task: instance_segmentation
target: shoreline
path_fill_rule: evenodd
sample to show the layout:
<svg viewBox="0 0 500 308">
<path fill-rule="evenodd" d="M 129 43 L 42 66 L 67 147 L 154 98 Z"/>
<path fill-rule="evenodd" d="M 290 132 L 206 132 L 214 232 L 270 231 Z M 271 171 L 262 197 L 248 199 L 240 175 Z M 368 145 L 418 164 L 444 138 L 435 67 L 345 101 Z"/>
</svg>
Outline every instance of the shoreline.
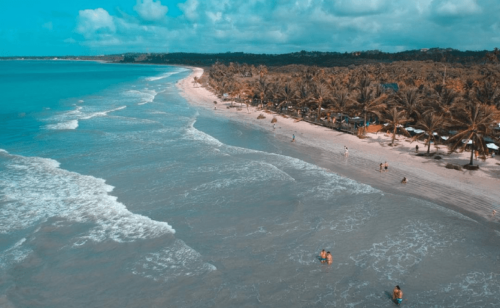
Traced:
<svg viewBox="0 0 500 308">
<path fill-rule="evenodd" d="M 390 137 L 383 133 L 368 134 L 366 139 L 360 139 L 356 136 L 301 121 L 295 123 L 293 118 L 284 118 L 277 114 L 268 114 L 253 107 L 249 107 L 250 113 L 244 104 L 240 112 L 235 108 L 226 109 L 230 102 L 221 102 L 218 97 L 203 87 L 194 87 L 191 81 L 195 77 L 201 77 L 204 69 L 184 66 L 192 71 L 188 77 L 178 81 L 176 85 L 185 99 L 192 105 L 211 110 L 215 115 L 223 117 L 275 133 L 276 137 L 282 141 L 290 141 L 293 133 L 296 137 L 295 145 L 298 150 L 311 157 L 317 165 L 327 170 L 371 186 L 384 192 L 418 198 L 443 206 L 479 221 L 490 224 L 492 228 L 500 230 L 499 219 L 490 215 L 494 209 L 500 212 L 500 192 L 496 188 L 500 183 L 500 173 L 496 158 L 489 158 L 485 162 L 477 161 L 481 168 L 476 171 L 445 169 L 446 163 L 464 164 L 468 162 L 469 152 L 446 155 L 447 149 L 444 145 L 438 150 L 432 149 L 442 156 L 441 160 L 416 156 L 414 149 L 417 143 L 424 153 L 427 148 L 421 141 L 411 143 L 405 140 L 407 138 L 400 136 L 396 147 L 387 147 Z M 389 162 L 389 172 L 379 172 L 379 163 Z M 274 115 L 278 120 L 275 131 L 270 121 Z M 349 149 L 349 157 L 344 157 L 343 148 L 345 144 Z M 408 177 L 408 184 L 399 183 L 403 177 Z M 267 117 L 258 121 L 257 116 L 261 113 Z M 213 110 L 213 101 L 218 101 L 217 110 Z"/>
</svg>

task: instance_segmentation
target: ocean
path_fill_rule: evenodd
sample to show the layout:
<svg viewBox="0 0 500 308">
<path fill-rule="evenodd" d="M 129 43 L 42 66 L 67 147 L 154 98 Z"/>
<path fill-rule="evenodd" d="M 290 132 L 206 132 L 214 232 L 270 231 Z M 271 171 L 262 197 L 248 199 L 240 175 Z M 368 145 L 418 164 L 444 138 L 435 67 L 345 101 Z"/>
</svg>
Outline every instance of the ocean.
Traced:
<svg viewBox="0 0 500 308">
<path fill-rule="evenodd" d="M 176 88 L 175 83 L 191 74 L 188 68 L 168 66 L 112 64 L 70 61 L 0 61 L 0 282 L 0 307 L 392 307 L 389 297 L 396 284 L 404 291 L 405 307 L 495 307 L 500 300 L 500 234 L 484 223 L 421 199 L 388 193 L 319 167 L 312 156 L 275 136 L 273 132 L 220 117 L 208 110 L 189 105 Z M 331 251 L 334 259 L 333 265 L 320 264 L 317 257 L 322 248 Z"/>
</svg>

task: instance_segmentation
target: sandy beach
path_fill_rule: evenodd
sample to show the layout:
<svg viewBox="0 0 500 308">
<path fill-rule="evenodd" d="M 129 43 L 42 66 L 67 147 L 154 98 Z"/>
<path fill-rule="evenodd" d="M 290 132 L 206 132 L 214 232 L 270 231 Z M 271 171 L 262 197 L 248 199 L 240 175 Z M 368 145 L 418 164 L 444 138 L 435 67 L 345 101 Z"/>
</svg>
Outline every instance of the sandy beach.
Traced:
<svg viewBox="0 0 500 308">
<path fill-rule="evenodd" d="M 397 146 L 393 147 L 389 146 L 390 136 L 383 133 L 367 134 L 367 138 L 361 139 L 356 136 L 304 122 L 297 122 L 293 119 L 275 115 L 278 121 L 274 130 L 271 120 L 275 114 L 264 113 L 254 107 L 230 108 L 226 108 L 229 102 L 223 102 L 206 88 L 192 85 L 193 77 L 201 77 L 204 69 L 191 67 L 193 71 L 189 76 L 176 84 L 190 104 L 213 110 L 215 114 L 274 132 L 277 138 L 291 141 L 293 133 L 296 137 L 295 147 L 310 155 L 319 166 L 369 185 L 386 192 L 411 196 L 428 200 L 457 211 L 470 217 L 492 223 L 492 226 L 498 227 L 498 217 L 492 217 L 492 210 L 500 210 L 500 192 L 497 188 L 500 182 L 499 158 L 489 158 L 485 161 L 475 160 L 481 169 L 474 171 L 448 169 L 444 166 L 448 163 L 460 165 L 468 164 L 470 152 L 447 154 L 447 148 L 443 145 L 437 150 L 431 146 L 431 151 L 443 156 L 441 160 L 416 155 L 414 146 L 419 145 L 420 154 L 428 149 L 422 142 L 412 142 L 404 136 L 398 136 Z M 387 172 L 379 172 L 379 164 L 386 162 L 390 165 Z M 349 157 L 344 157 L 344 146 L 349 147 Z M 407 184 L 400 184 L 404 176 L 409 180 Z M 260 113 L 265 115 L 266 119 L 256 119 Z M 214 109 L 214 101 L 218 102 L 216 111 Z"/>
</svg>

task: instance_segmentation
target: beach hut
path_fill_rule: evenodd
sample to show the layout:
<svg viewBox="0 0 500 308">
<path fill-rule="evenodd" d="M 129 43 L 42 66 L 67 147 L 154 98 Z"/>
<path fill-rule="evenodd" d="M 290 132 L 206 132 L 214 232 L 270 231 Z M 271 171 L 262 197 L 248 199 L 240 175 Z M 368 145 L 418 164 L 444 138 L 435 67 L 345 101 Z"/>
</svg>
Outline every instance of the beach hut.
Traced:
<svg viewBox="0 0 500 308">
<path fill-rule="evenodd" d="M 494 154 L 498 154 L 498 149 L 499 151 L 500 147 L 493 143 L 489 143 L 486 145 L 488 149 L 490 149 L 492 153 L 492 157 L 494 157 Z"/>
</svg>

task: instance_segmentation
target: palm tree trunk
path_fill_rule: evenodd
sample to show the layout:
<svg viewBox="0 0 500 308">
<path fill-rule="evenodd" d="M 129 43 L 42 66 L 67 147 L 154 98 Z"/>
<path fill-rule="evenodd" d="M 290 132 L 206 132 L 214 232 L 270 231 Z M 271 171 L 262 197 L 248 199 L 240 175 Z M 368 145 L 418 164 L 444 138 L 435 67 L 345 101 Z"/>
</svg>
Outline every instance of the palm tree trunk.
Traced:
<svg viewBox="0 0 500 308">
<path fill-rule="evenodd" d="M 366 116 L 367 116 L 365 111 L 364 116 L 364 121 L 363 134 L 367 133 L 366 132 Z"/>
<path fill-rule="evenodd" d="M 430 152 L 430 141 L 431 141 L 429 136 L 428 143 L 428 148 L 427 153 L 429 156 Z"/>
<path fill-rule="evenodd" d="M 474 149 L 474 145 L 471 145 L 471 150 L 470 163 L 471 167 L 473 165 L 473 161 Z"/>
</svg>

